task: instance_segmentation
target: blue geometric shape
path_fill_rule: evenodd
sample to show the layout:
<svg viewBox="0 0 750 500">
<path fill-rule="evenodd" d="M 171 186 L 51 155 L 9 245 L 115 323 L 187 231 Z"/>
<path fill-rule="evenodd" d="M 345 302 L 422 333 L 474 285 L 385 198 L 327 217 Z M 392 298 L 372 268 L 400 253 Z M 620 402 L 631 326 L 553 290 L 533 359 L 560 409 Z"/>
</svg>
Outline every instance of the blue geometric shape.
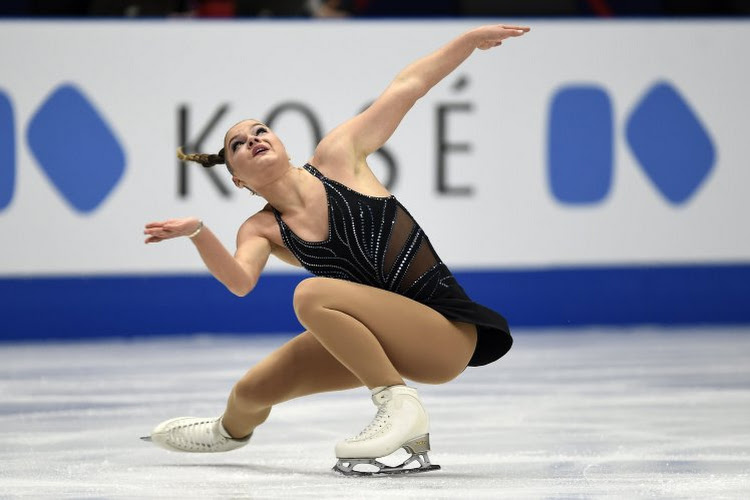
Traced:
<svg viewBox="0 0 750 500">
<path fill-rule="evenodd" d="M 606 91 L 600 87 L 590 86 L 568 86 L 556 91 L 551 104 L 548 135 L 548 171 L 550 186 L 553 194 L 559 202 L 569 204 L 586 204 L 600 202 L 608 193 L 611 186 L 613 167 L 613 122 L 611 101 Z"/>
<path fill-rule="evenodd" d="M 15 139 L 13 110 L 10 100 L 4 92 L 0 91 L 0 211 L 4 210 L 11 202 L 13 196 L 15 184 Z"/>
<path fill-rule="evenodd" d="M 647 175 L 664 197 L 674 204 L 683 203 L 691 198 L 713 168 L 715 161 L 715 148 L 705 128 L 687 103 L 673 87 L 665 82 L 654 85 L 646 94 L 633 111 L 626 125 L 627 140 L 636 158 Z"/>
<path fill-rule="evenodd" d="M 40 107 L 32 118 L 27 133 L 28 144 L 42 169 L 60 193 L 76 210 L 85 213 L 95 210 L 106 198 L 122 176 L 125 166 L 124 152 L 108 125 L 82 93 L 72 85 L 62 85 L 56 89 Z"/>
</svg>

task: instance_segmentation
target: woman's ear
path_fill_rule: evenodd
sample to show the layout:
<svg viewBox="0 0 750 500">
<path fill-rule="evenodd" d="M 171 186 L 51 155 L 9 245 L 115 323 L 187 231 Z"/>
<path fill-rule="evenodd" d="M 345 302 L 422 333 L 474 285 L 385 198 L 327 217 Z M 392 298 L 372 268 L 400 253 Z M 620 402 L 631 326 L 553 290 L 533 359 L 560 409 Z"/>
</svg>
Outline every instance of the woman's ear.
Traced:
<svg viewBox="0 0 750 500">
<path fill-rule="evenodd" d="M 237 188 L 242 189 L 246 189 L 251 192 L 253 196 L 257 195 L 257 192 L 256 192 L 237 177 L 236 176 L 232 176 L 232 181 Z"/>
</svg>

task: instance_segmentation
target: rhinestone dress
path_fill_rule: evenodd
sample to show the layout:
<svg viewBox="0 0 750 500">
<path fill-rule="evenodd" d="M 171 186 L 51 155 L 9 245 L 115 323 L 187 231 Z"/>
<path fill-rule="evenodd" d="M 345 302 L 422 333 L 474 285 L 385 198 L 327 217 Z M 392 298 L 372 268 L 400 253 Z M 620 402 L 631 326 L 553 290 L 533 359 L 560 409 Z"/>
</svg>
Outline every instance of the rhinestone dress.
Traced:
<svg viewBox="0 0 750 500">
<path fill-rule="evenodd" d="M 365 195 L 325 176 L 309 163 L 303 168 L 323 183 L 327 195 L 329 236 L 323 241 L 311 242 L 298 237 L 286 224 L 278 211 L 274 209 L 284 245 L 308 271 L 317 276 L 341 279 L 392 291 L 429 306 L 451 320 L 473 323 L 477 326 L 478 344 L 469 366 L 480 366 L 494 361 L 502 356 L 510 349 L 512 342 L 507 322 L 500 314 L 471 300 L 446 266 L 438 257 L 423 230 L 394 196 L 378 197 Z"/>
</svg>

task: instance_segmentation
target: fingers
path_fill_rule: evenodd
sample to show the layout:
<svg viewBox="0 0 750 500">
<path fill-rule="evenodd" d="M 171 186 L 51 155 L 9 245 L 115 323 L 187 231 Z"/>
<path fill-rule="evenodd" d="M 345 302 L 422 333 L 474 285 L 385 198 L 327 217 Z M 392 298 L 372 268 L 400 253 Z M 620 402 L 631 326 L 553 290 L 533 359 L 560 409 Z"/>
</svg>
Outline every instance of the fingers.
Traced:
<svg viewBox="0 0 750 500">
<path fill-rule="evenodd" d="M 150 223 L 146 225 L 143 231 L 143 234 L 148 236 L 145 241 L 145 243 L 156 243 L 164 240 L 181 236 L 182 232 L 179 224 L 171 221 L 161 222 Z"/>
<path fill-rule="evenodd" d="M 522 31 L 523 33 L 528 32 L 530 31 L 530 27 L 526 26 L 505 25 L 500 25 L 501 28 L 513 30 Z"/>
<path fill-rule="evenodd" d="M 153 236 L 157 236 L 163 239 L 168 238 L 174 236 L 174 231 L 170 229 L 166 228 L 152 228 L 148 229 L 144 229 L 143 234 Z"/>
<path fill-rule="evenodd" d="M 144 229 L 143 234 L 153 237 L 157 237 L 163 239 L 170 237 L 170 231 L 159 227 L 151 228 Z"/>
<path fill-rule="evenodd" d="M 145 225 L 144 234 L 150 234 L 156 231 L 161 231 L 168 232 L 178 230 L 180 225 L 174 222 L 170 220 L 171 221 L 159 222 L 152 222 Z"/>
<path fill-rule="evenodd" d="M 504 30 L 503 37 L 516 37 L 521 36 L 526 33 L 530 31 L 530 27 L 523 26 L 507 25 L 499 25 L 500 28 Z"/>
<path fill-rule="evenodd" d="M 145 229 L 152 229 L 159 228 L 168 229 L 172 229 L 176 227 L 177 223 L 171 220 L 167 221 L 159 222 L 152 222 L 145 225 Z"/>
<path fill-rule="evenodd" d="M 518 29 L 508 29 L 510 30 L 506 31 L 505 36 L 516 37 L 524 35 L 527 31 L 520 30 Z"/>
<path fill-rule="evenodd" d="M 157 242 L 172 238 L 180 236 L 171 231 L 158 228 L 151 228 L 143 231 L 143 234 L 148 236 L 145 241 L 147 243 Z"/>
<path fill-rule="evenodd" d="M 150 222 L 145 225 L 145 228 L 152 228 L 164 226 L 165 222 Z"/>
<path fill-rule="evenodd" d="M 145 224 L 143 234 L 147 236 L 144 243 L 156 243 L 167 239 L 174 238 L 184 235 L 190 234 L 193 230 L 187 231 L 188 225 L 194 223 L 197 219 L 193 217 L 188 218 L 174 219 L 170 219 L 163 221 L 155 221 Z"/>
<path fill-rule="evenodd" d="M 499 25 L 489 25 L 478 28 L 472 31 L 478 34 L 478 39 L 476 47 L 481 50 L 485 50 L 502 45 L 503 40 L 512 37 L 519 37 L 530 31 L 530 27 L 526 26 L 506 25 L 501 24 Z"/>
</svg>

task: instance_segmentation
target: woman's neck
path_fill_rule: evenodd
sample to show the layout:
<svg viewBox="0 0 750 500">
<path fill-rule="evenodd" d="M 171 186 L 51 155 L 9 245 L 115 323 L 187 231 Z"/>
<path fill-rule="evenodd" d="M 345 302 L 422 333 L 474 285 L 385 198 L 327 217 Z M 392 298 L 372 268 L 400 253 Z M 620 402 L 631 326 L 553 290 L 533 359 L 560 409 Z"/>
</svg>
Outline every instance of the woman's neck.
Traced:
<svg viewBox="0 0 750 500">
<path fill-rule="evenodd" d="M 280 175 L 272 181 L 256 190 L 258 194 L 268 201 L 269 204 L 282 213 L 293 213 L 305 209 L 307 198 L 304 194 L 309 193 L 308 185 L 313 176 L 307 175 L 303 169 L 296 167 L 289 163 L 289 167 Z"/>
</svg>

